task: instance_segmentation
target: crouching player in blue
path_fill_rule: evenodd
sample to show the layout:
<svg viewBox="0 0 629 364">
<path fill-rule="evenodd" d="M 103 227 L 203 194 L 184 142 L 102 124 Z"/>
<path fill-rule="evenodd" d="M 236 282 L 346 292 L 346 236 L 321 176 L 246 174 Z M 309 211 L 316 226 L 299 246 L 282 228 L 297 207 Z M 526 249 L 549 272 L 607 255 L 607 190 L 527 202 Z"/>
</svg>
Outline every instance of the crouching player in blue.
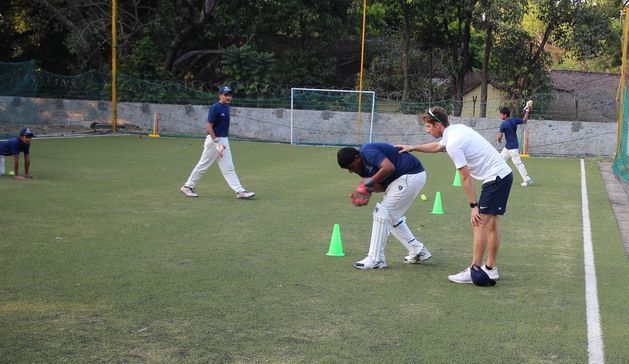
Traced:
<svg viewBox="0 0 629 364">
<path fill-rule="evenodd" d="M 357 188 L 351 194 L 352 203 L 356 206 L 364 206 L 368 204 L 372 192 L 384 192 L 384 199 L 375 206 L 373 213 L 373 221 L 369 251 L 367 257 L 353 264 L 356 269 L 382 269 L 387 267 L 384 251 L 386 246 L 387 239 L 390 233 L 401 243 L 408 252 L 404 259 L 405 263 L 419 263 L 430 259 L 432 255 L 423 244 L 413 234 L 406 222 L 405 214 L 425 185 L 426 179 L 426 173 L 419 159 L 408 153 L 400 153 L 393 145 L 385 143 L 370 143 L 362 146 L 359 150 L 349 147 L 341 148 L 337 154 L 338 163 L 340 167 L 363 177 Z"/>
<path fill-rule="evenodd" d="M 33 176 L 29 174 L 30 164 L 30 149 L 31 141 L 34 136 L 33 132 L 28 128 L 22 128 L 18 137 L 14 137 L 0 143 L 0 175 L 4 175 L 6 171 L 6 166 L 5 157 L 13 156 L 12 170 L 8 173 L 11 174 L 14 172 L 15 179 L 33 178 Z M 19 154 L 24 153 L 24 174 L 20 176 L 19 169 Z"/>
</svg>

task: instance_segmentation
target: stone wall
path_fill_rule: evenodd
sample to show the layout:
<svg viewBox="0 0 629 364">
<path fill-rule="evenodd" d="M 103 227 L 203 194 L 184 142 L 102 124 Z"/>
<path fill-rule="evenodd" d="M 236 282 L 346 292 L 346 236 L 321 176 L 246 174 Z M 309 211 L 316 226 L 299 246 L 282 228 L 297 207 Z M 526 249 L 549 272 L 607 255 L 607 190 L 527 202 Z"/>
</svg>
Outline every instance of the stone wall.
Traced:
<svg viewBox="0 0 629 364">
<path fill-rule="evenodd" d="M 372 122 L 370 113 L 362 113 L 360 123 L 360 138 L 357 137 L 357 113 L 328 111 L 296 111 L 293 116 L 293 126 L 291 134 L 291 109 L 265 109 L 234 107 L 232 111 L 232 123 L 230 133 L 232 137 L 276 142 L 336 145 L 353 145 L 368 142 L 371 129 L 373 141 L 384 141 L 403 144 L 414 144 L 434 141 L 432 137 L 426 133 L 417 115 L 376 113 Z M 29 126 L 43 134 L 55 128 L 89 128 L 99 124 L 111 123 L 111 102 L 94 101 L 0 97 L 0 126 L 4 134 L 17 131 L 23 126 Z M 617 127 L 616 122 L 594 122 L 535 120 L 534 115 L 528 126 L 530 137 L 529 154 L 535 155 L 578 156 L 613 156 L 615 152 Z M 133 103 L 118 103 L 118 125 L 124 126 L 123 130 L 148 133 L 152 128 L 154 116 L 157 112 L 161 133 L 165 135 L 204 135 L 208 105 L 180 105 Z M 451 117 L 451 123 L 463 123 L 472 127 L 495 144 L 500 119 L 477 119 Z"/>
</svg>

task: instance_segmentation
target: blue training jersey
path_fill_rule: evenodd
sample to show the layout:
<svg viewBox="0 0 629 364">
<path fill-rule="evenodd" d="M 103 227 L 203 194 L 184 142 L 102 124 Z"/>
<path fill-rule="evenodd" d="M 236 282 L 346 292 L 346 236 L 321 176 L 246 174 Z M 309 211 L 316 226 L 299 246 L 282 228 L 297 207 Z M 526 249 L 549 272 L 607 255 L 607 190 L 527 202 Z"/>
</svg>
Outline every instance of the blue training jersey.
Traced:
<svg viewBox="0 0 629 364">
<path fill-rule="evenodd" d="M 22 151 L 25 155 L 29 155 L 30 144 L 23 143 L 19 137 L 14 137 L 0 143 L 0 155 L 6 156 L 17 155 Z"/>
<path fill-rule="evenodd" d="M 408 174 L 416 174 L 424 171 L 424 168 L 419 159 L 409 153 L 400 153 L 396 147 L 387 143 L 370 143 L 362 146 L 359 151 L 363 165 L 362 171 L 358 174 L 362 177 L 371 177 L 376 174 L 382 161 L 387 157 L 395 167 L 395 171 L 380 184 L 387 186 L 400 176 Z"/>
<path fill-rule="evenodd" d="M 511 118 L 503 121 L 500 125 L 499 131 L 503 133 L 505 137 L 506 141 L 506 149 L 519 149 L 519 144 L 517 136 L 517 126 L 524 123 L 524 120 L 520 118 Z"/>
<path fill-rule="evenodd" d="M 230 121 L 230 106 L 219 102 L 215 102 L 210 108 L 208 114 L 208 122 L 212 124 L 216 137 L 228 137 L 229 133 Z"/>
</svg>

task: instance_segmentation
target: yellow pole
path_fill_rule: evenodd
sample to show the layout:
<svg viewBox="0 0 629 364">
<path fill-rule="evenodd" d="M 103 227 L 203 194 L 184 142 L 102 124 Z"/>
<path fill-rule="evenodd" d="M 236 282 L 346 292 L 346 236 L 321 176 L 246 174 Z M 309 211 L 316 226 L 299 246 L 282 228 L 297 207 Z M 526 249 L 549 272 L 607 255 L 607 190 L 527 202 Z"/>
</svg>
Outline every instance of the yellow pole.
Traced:
<svg viewBox="0 0 629 364">
<path fill-rule="evenodd" d="M 112 39 L 112 55 L 111 53 L 112 61 L 111 69 L 112 85 L 112 130 L 115 134 L 117 126 L 117 79 L 116 75 L 117 43 L 117 31 L 116 27 L 117 19 L 117 0 L 112 0 L 112 21 L 111 25 Z"/>
<path fill-rule="evenodd" d="M 158 113 L 156 112 L 154 112 L 153 125 L 153 131 L 148 136 L 151 138 L 159 138 L 160 136 L 158 132 L 159 128 Z"/>
<path fill-rule="evenodd" d="M 363 78 L 364 57 L 365 41 L 366 15 L 367 1 L 363 0 L 363 7 L 362 30 L 361 55 L 360 69 L 359 86 L 358 112 L 357 119 L 357 144 L 360 144 L 361 126 L 362 100 Z"/>
</svg>

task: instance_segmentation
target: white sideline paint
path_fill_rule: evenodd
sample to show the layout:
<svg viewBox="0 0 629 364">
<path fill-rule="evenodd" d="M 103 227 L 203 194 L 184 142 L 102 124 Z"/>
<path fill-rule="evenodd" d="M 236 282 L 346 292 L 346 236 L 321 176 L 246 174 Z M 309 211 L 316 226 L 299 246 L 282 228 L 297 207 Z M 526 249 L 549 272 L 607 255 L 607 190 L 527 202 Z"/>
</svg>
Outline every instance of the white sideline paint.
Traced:
<svg viewBox="0 0 629 364">
<path fill-rule="evenodd" d="M 602 333 L 600 325 L 600 318 L 597 287 L 597 283 L 592 241 L 588 199 L 587 194 L 586 177 L 584 160 L 581 158 L 581 182 L 582 204 L 583 230 L 584 263 L 585 273 L 585 289 L 588 343 L 588 364 L 604 364 L 605 360 L 603 348 Z"/>
</svg>

